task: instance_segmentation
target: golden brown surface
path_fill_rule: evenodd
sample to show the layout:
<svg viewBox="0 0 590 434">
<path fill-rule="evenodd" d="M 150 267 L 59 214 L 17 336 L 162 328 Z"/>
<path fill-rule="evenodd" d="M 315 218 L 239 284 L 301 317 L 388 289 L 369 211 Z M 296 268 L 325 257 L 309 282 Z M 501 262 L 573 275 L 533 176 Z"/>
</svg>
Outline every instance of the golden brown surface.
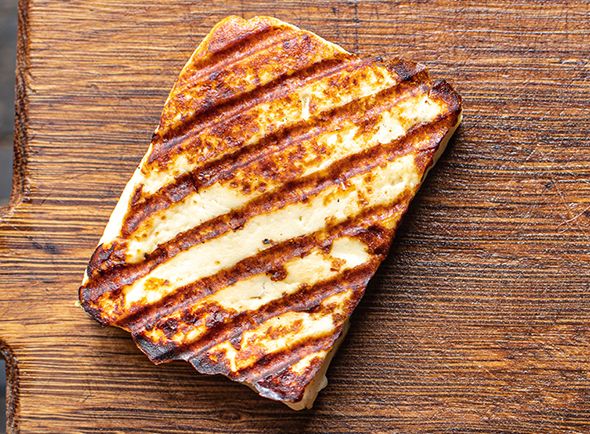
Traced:
<svg viewBox="0 0 590 434">
<path fill-rule="evenodd" d="M 590 418 L 589 381 L 590 312 L 588 240 L 590 183 L 590 123 L 586 122 L 590 97 L 587 41 L 590 37 L 590 5 L 586 2 L 490 1 L 384 2 L 170 1 L 92 0 L 66 2 L 33 0 L 20 9 L 27 24 L 20 44 L 19 101 L 19 198 L 0 226 L 0 341 L 11 366 L 19 370 L 11 391 L 18 389 L 18 405 L 9 404 L 22 432 L 288 433 L 381 432 L 587 432 Z M 113 327 L 103 328 L 72 304 L 85 266 L 131 172 L 143 155 L 175 77 L 200 41 L 220 19 L 232 13 L 249 17 L 268 13 L 315 32 L 357 54 L 391 53 L 425 61 L 433 77 L 447 78 L 464 98 L 464 122 L 413 202 L 391 248 L 351 319 L 351 329 L 328 371 L 330 384 L 311 411 L 295 412 L 280 403 L 261 398 L 242 385 L 217 376 L 198 375 L 186 362 L 155 366 L 135 347 L 127 332 Z"/>
<path fill-rule="evenodd" d="M 461 105 L 459 96 L 443 81 L 432 83 L 424 67 L 402 60 L 355 56 L 315 35 L 269 17 L 229 17 L 214 26 L 183 69 L 168 98 L 148 151 L 124 192 L 91 259 L 80 295 L 81 306 L 99 322 L 127 329 L 143 352 L 155 363 L 184 360 L 204 374 L 222 374 L 249 385 L 263 396 L 291 403 L 299 403 L 343 332 L 343 327 L 362 296 L 368 282 L 387 253 L 395 230 L 436 154 L 440 154 L 459 121 Z M 299 407 L 313 403 L 316 392 Z"/>
</svg>

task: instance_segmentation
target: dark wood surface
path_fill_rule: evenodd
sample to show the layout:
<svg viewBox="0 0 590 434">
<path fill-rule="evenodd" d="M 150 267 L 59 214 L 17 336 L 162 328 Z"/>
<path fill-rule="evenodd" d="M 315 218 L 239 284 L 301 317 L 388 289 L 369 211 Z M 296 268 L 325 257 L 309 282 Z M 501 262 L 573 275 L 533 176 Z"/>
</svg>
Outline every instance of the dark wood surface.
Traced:
<svg viewBox="0 0 590 434">
<path fill-rule="evenodd" d="M 4 209 L 0 232 L 0 346 L 10 365 L 10 425 L 22 432 L 440 432 L 589 432 L 590 419 L 590 3 L 581 1 L 400 2 L 372 1 L 288 2 L 235 0 L 225 2 L 116 0 L 68 1 L 21 1 L 18 57 L 15 190 L 10 209 Z M 184 363 L 154 367 L 135 347 L 125 332 L 99 326 L 74 305 L 83 270 L 122 188 L 145 151 L 167 93 L 188 56 L 214 23 L 228 14 L 245 15 L 270 14 L 313 31 L 353 51 L 400 54 L 425 62 L 436 77 L 448 79 L 464 97 L 464 122 L 450 146 L 416 198 L 390 253 L 354 316 L 351 331 L 329 371 L 330 384 L 311 411 L 299 412 L 258 397 L 245 387 L 222 378 L 201 376 Z"/>
</svg>

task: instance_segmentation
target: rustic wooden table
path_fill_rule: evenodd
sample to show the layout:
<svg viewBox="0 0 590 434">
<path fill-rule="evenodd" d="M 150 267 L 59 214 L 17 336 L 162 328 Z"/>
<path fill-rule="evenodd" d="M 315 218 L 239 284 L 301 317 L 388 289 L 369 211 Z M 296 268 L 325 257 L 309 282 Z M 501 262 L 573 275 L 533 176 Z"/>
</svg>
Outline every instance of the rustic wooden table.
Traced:
<svg viewBox="0 0 590 434">
<path fill-rule="evenodd" d="M 21 0 L 17 85 L 18 104 L 15 193 L 10 208 L 4 210 L 0 231 L 0 346 L 10 365 L 9 425 L 23 432 L 435 432 L 589 432 L 590 426 L 590 3 L 586 1 L 406 1 L 193 1 L 93 0 L 75 1 Z M 330 385 L 320 396 L 315 409 L 297 413 L 222 378 L 201 376 L 184 363 L 153 367 L 121 330 L 101 328 L 74 305 L 82 273 L 120 191 L 146 148 L 169 88 L 188 56 L 214 23 L 226 15 L 270 14 L 316 32 L 356 52 L 401 54 L 425 62 L 437 77 L 448 78 L 465 98 L 464 124 L 417 197 L 390 254 L 354 316 L 350 334 L 329 371 Z"/>
</svg>

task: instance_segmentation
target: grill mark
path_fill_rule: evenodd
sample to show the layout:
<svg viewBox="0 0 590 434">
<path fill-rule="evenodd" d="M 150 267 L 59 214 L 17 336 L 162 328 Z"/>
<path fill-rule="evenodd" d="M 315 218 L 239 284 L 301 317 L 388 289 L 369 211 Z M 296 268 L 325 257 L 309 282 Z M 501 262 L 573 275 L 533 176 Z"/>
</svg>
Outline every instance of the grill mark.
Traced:
<svg viewBox="0 0 590 434">
<path fill-rule="evenodd" d="M 167 347 L 168 354 L 160 353 L 161 358 L 170 355 L 175 359 L 185 359 L 199 372 L 206 374 L 223 374 L 234 380 L 248 383 L 256 389 L 261 396 L 293 402 L 301 401 L 307 386 L 315 376 L 322 365 L 323 357 L 319 356 L 311 360 L 303 373 L 295 373 L 291 371 L 293 363 L 320 351 L 328 351 L 343 332 L 345 322 L 357 306 L 365 291 L 367 284 L 385 256 L 381 256 L 355 268 L 346 271 L 335 277 L 305 289 L 303 293 L 292 294 L 268 304 L 268 313 L 255 321 L 241 321 L 241 327 L 236 327 L 235 321 L 223 326 L 229 331 L 229 336 L 217 337 L 213 345 L 226 341 L 237 341 L 244 332 L 286 312 L 305 311 L 332 316 L 333 326 L 331 330 L 320 335 L 314 335 L 272 353 L 258 352 L 253 354 L 258 356 L 247 367 L 232 371 L 227 360 L 222 356 L 221 362 L 212 362 L 207 351 L 212 345 L 207 345 L 201 350 L 197 350 L 194 343 L 190 345 L 187 355 L 180 353 L 181 358 L 172 347 Z M 322 302 L 331 296 L 350 290 L 351 295 L 341 312 L 335 314 L 329 306 L 325 306 L 318 312 Z M 199 341 L 207 340 L 206 336 Z M 382 240 L 387 244 L 387 239 Z"/>
<path fill-rule="evenodd" d="M 313 358 L 305 369 L 303 373 L 295 373 L 291 370 L 291 366 L 302 358 L 318 352 L 324 350 L 324 347 L 331 347 L 339 339 L 342 334 L 343 326 L 340 333 L 331 335 L 329 338 L 324 338 L 328 343 L 307 342 L 305 346 L 307 354 L 301 354 L 303 351 L 293 351 L 299 359 L 289 357 L 288 360 L 281 369 L 272 369 L 265 374 L 248 380 L 260 395 L 271 399 L 292 402 L 297 402 L 302 400 L 306 389 L 321 368 L 325 357 L 317 355 Z"/>
<path fill-rule="evenodd" d="M 163 139 L 155 145 L 147 161 L 150 166 L 156 163 L 163 165 L 168 162 L 171 156 L 180 153 L 183 146 L 193 147 L 195 143 L 186 142 L 191 140 L 198 143 L 200 133 L 206 129 L 229 124 L 248 110 L 262 103 L 278 100 L 298 88 L 313 83 L 347 68 L 352 67 L 359 69 L 370 64 L 370 59 L 358 59 L 345 54 L 339 54 L 334 58 L 329 58 L 312 64 L 288 75 L 282 75 L 270 82 L 240 95 L 235 95 L 219 105 L 213 104 L 206 108 L 195 116 L 189 118 L 175 129 L 169 129 Z M 244 136 L 240 140 L 245 141 Z"/>
<path fill-rule="evenodd" d="M 274 300 L 258 308 L 254 316 L 252 311 L 240 312 L 227 318 L 229 320 L 210 328 L 201 336 L 192 342 L 186 342 L 180 345 L 168 341 L 162 346 L 152 342 L 140 332 L 131 333 L 133 337 L 140 348 L 155 363 L 161 363 L 172 360 L 187 360 L 196 356 L 202 355 L 215 346 L 226 341 L 232 341 L 246 331 L 251 330 L 271 319 L 287 312 L 300 312 L 311 311 L 319 306 L 326 298 L 347 290 L 352 290 L 355 295 L 352 299 L 358 301 L 364 292 L 364 288 L 381 261 L 383 257 L 373 257 L 368 261 L 354 268 L 346 270 L 331 278 L 312 286 L 303 288 L 296 292 Z M 150 352 L 149 346 L 142 347 L 146 341 L 157 347 L 157 352 Z M 343 317 L 349 316 L 344 312 Z"/>
<path fill-rule="evenodd" d="M 246 221 L 245 217 L 250 217 L 262 213 L 257 210 L 268 211 L 266 203 L 277 203 L 281 206 L 273 209 L 278 209 L 290 203 L 302 202 L 329 186 L 338 182 L 342 182 L 362 172 L 366 172 L 380 164 L 382 160 L 372 161 L 379 157 L 383 158 L 388 152 L 393 152 L 399 145 L 405 151 L 409 141 L 421 133 L 427 134 L 441 123 L 449 123 L 449 118 L 456 114 L 455 112 L 448 112 L 440 115 L 431 122 L 417 125 L 409 129 L 405 135 L 386 145 L 377 145 L 336 161 L 323 170 L 315 172 L 301 179 L 284 183 L 283 186 L 253 199 L 240 209 L 229 213 L 234 214 L 236 218 L 229 219 L 234 222 L 228 226 L 227 230 L 241 227 Z M 296 189 L 302 189 L 306 187 L 312 187 L 311 191 L 298 199 L 284 200 L 284 197 L 292 196 Z M 210 223 L 226 219 L 227 214 L 214 218 L 184 233 L 185 234 L 206 226 Z M 240 211 L 253 206 L 253 211 L 244 212 L 245 216 L 241 216 Z M 392 155 L 392 157 L 406 155 L 402 153 Z M 313 188 L 314 181 L 318 184 Z M 166 246 L 170 241 L 161 245 Z M 367 163 L 363 167 L 362 162 Z M 343 171 L 348 168 L 348 172 Z"/>
<path fill-rule="evenodd" d="M 312 233 L 287 240 L 240 261 L 230 268 L 222 270 L 212 276 L 205 277 L 177 289 L 152 305 L 138 305 L 128 311 L 126 316 L 119 317 L 113 324 L 135 332 L 155 327 L 157 322 L 162 320 L 180 310 L 189 308 L 208 296 L 232 284 L 256 275 L 267 273 L 296 257 L 304 257 L 317 247 L 328 250 L 336 239 L 347 236 L 360 238 L 365 243 L 370 254 L 382 255 L 387 252 L 383 248 L 384 237 L 390 232 L 378 226 L 379 222 L 400 212 L 409 198 L 410 192 L 405 192 L 389 204 L 374 206 L 344 221 Z"/>
<path fill-rule="evenodd" d="M 210 38 L 202 43 L 205 47 L 208 53 L 216 54 L 224 52 L 232 48 L 239 53 L 241 47 L 235 48 L 233 47 L 246 41 L 250 38 L 270 30 L 283 31 L 289 31 L 289 27 L 281 23 L 271 21 L 267 19 L 258 19 L 244 20 L 243 18 L 235 16 L 230 16 L 219 23 L 210 33 Z M 197 54 L 202 54 L 200 49 Z"/>
<path fill-rule="evenodd" d="M 191 138 L 206 128 L 227 123 L 247 110 L 263 102 L 267 102 L 279 99 L 298 87 L 314 83 L 330 75 L 334 75 L 342 69 L 355 66 L 359 69 L 371 63 L 372 58 L 360 58 L 344 53 L 336 53 L 334 58 L 325 59 L 299 71 L 295 71 L 287 77 L 283 76 L 221 105 L 211 107 L 209 111 L 200 114 L 207 117 L 199 123 L 199 128 L 192 132 Z M 422 74 L 428 77 L 428 73 L 423 65 L 412 63 L 396 58 L 385 61 L 378 57 L 380 65 L 386 67 L 389 71 L 397 76 L 399 82 L 410 80 L 415 75 Z M 148 158 L 148 164 L 156 160 L 154 152 L 160 152 L 158 147 L 154 149 Z M 175 134 L 173 138 L 178 142 L 183 140 L 187 137 Z M 191 124 L 184 124 L 183 135 L 190 129 Z M 293 82 L 289 87 L 283 86 L 283 81 Z M 336 66 L 329 70 L 330 65 Z M 317 68 L 319 72 L 313 70 Z"/>
<path fill-rule="evenodd" d="M 200 129 L 195 132 L 196 134 L 209 127 L 230 122 L 247 110 L 263 102 L 268 102 L 274 94 L 269 94 L 267 87 L 276 88 L 277 100 L 289 92 L 282 87 L 282 82 L 272 82 L 261 88 L 256 89 L 248 95 L 252 99 L 241 104 L 239 100 L 237 107 L 225 107 L 234 105 L 234 101 L 215 108 L 213 112 L 207 115 L 207 119 L 198 124 Z M 173 188 L 177 184 L 176 190 L 183 188 L 191 188 L 191 191 L 196 191 L 196 186 L 189 187 L 198 177 L 197 172 L 204 167 L 197 165 L 191 171 L 176 178 L 173 184 L 168 184 L 156 192 L 144 198 L 141 184 L 136 191 L 132 204 L 134 208 L 128 212 L 123 223 L 123 235 L 129 235 L 136 229 L 137 224 L 126 222 L 133 219 L 134 213 L 138 212 L 143 204 L 163 194 L 167 194 L 167 188 Z M 299 79 L 298 75 L 310 75 L 308 83 L 336 73 L 341 70 L 356 65 L 358 69 L 363 66 L 357 59 L 347 63 L 339 59 L 330 59 L 313 65 L 309 68 L 292 75 L 288 79 Z M 216 165 L 218 161 L 235 158 L 234 153 L 241 153 L 240 142 L 233 143 L 234 152 L 224 153 L 214 159 L 210 159 L 204 164 L 205 168 Z M 299 127 L 303 122 L 282 129 L 268 136 L 274 138 L 288 135 L 291 127 Z M 264 142 L 260 141 L 247 146 L 251 149 L 255 149 Z M 149 159 L 154 155 L 155 147 Z M 178 194 L 174 190 L 171 194 Z M 334 68 L 329 67 L 334 64 Z M 178 196 L 182 198 L 187 196 Z M 219 120 L 222 115 L 223 119 Z"/>
<path fill-rule="evenodd" d="M 191 127 L 198 116 L 219 106 L 242 97 L 272 83 L 276 83 L 287 78 L 293 74 L 309 68 L 315 64 L 325 61 L 343 59 L 352 57 L 345 54 L 326 51 L 323 59 L 316 56 L 319 42 L 307 35 L 291 34 L 286 37 L 283 35 L 275 40 L 269 41 L 257 50 L 244 58 L 252 58 L 258 55 L 268 55 L 269 58 L 254 59 L 246 66 L 255 66 L 261 64 L 263 60 L 270 61 L 272 54 L 283 56 L 288 54 L 298 62 L 289 69 L 277 69 L 274 78 L 262 86 L 254 81 L 248 85 L 240 86 L 227 79 L 226 75 L 234 69 L 240 61 L 227 65 L 221 64 L 212 65 L 208 70 L 198 72 L 195 78 L 188 83 L 182 83 L 172 90 L 170 99 L 163 110 L 163 120 L 173 119 L 179 112 L 186 112 L 188 108 L 184 101 L 184 95 L 190 91 L 197 94 L 197 98 L 190 101 L 190 105 L 196 108 L 179 124 L 170 125 L 164 130 L 157 130 L 155 136 L 155 144 L 172 139 L 176 135 L 186 133 L 187 129 Z M 287 48 L 280 52 L 274 53 L 267 52 L 280 45 Z M 198 86 L 201 92 L 197 92 L 194 88 Z"/>
<path fill-rule="evenodd" d="M 173 106 L 177 96 L 213 72 L 217 68 L 228 68 L 284 40 L 293 37 L 294 33 L 288 33 L 286 39 L 284 29 L 273 27 L 265 22 L 262 27 L 242 33 L 240 40 L 233 41 L 228 45 L 217 50 L 207 50 L 207 54 L 201 51 L 194 53 L 182 69 L 176 82 L 171 91 L 163 109 L 163 113 L 167 113 Z M 157 132 L 161 133 L 166 131 L 172 126 L 163 122 L 170 119 L 165 116 L 160 122 Z"/>
<path fill-rule="evenodd" d="M 210 375 L 220 374 L 225 375 L 236 381 L 254 383 L 275 372 L 280 372 L 291 363 L 308 355 L 322 350 L 326 350 L 338 336 L 343 324 L 337 324 L 331 333 L 326 333 L 320 336 L 315 336 L 297 343 L 288 348 L 283 349 L 269 354 L 261 355 L 262 357 L 252 363 L 254 366 L 244 368 L 236 372 L 230 370 L 227 362 L 223 356 L 221 356 L 221 362 L 214 362 L 210 359 L 208 354 L 198 353 L 186 361 L 192 364 L 198 372 Z"/>
<path fill-rule="evenodd" d="M 462 106 L 462 99 L 460 95 L 454 91 L 450 84 L 444 80 L 436 80 L 433 84 L 431 90 L 431 95 L 444 101 L 447 105 L 452 111 L 460 111 Z"/>
<path fill-rule="evenodd" d="M 383 258 L 372 258 L 370 261 L 310 287 L 304 289 L 298 293 L 290 294 L 282 299 L 276 300 L 268 304 L 268 308 L 263 311 L 264 317 L 256 320 L 254 328 L 275 317 L 290 312 L 306 312 L 324 317 L 330 315 L 334 324 L 330 332 L 320 336 L 309 337 L 289 347 L 284 348 L 274 353 L 267 354 L 233 373 L 239 381 L 251 381 L 255 378 L 268 375 L 277 364 L 288 363 L 294 359 L 288 360 L 290 353 L 295 352 L 300 348 L 307 353 L 315 352 L 321 348 L 312 348 L 311 352 L 305 347 L 319 338 L 337 339 L 346 320 L 355 308 L 362 297 L 367 284 Z M 330 306 L 322 306 L 323 302 L 331 296 L 341 294 L 350 290 L 351 295 L 339 313 L 334 312 L 334 308 Z M 231 323 L 228 328 L 231 336 L 228 340 L 232 340 L 251 328 L 244 329 Z M 247 322 L 248 327 L 252 322 Z M 296 359 L 298 354 L 293 354 Z"/>
<path fill-rule="evenodd" d="M 125 263 L 126 257 L 126 248 L 120 241 L 114 241 L 106 248 L 102 243 L 98 246 L 91 257 L 85 273 L 91 278 L 106 272 L 120 264 Z"/>
<path fill-rule="evenodd" d="M 337 161 L 323 171 L 314 173 L 301 179 L 284 184 L 281 188 L 250 201 L 244 207 L 210 220 L 190 230 L 177 235 L 174 239 L 161 245 L 146 257 L 146 261 L 130 265 L 124 264 L 116 268 L 108 275 L 100 275 L 88 282 L 80 290 L 84 306 L 94 301 L 105 293 L 110 292 L 115 298 L 119 295 L 123 287 L 148 274 L 158 265 L 168 260 L 180 252 L 193 246 L 210 240 L 232 230 L 236 230 L 243 226 L 251 217 L 284 207 L 288 204 L 305 201 L 329 186 L 344 182 L 355 175 L 368 172 L 383 162 L 406 154 L 411 140 L 419 133 L 427 134 L 442 122 L 448 124 L 457 113 L 451 112 L 442 115 L 431 123 L 420 125 L 408 131 L 405 135 L 387 145 L 379 145 Z"/>
<path fill-rule="evenodd" d="M 143 269 L 145 272 L 136 278 L 146 274 L 158 265 L 176 254 L 193 246 L 210 240 L 232 230 L 236 230 L 242 227 L 248 219 L 259 214 L 264 214 L 274 209 L 279 209 L 291 203 L 303 202 L 331 185 L 344 182 L 351 177 L 359 173 L 368 171 L 380 164 L 386 151 L 393 153 L 390 158 L 403 155 L 403 152 L 392 152 L 391 147 L 396 147 L 407 143 L 397 141 L 389 146 L 378 146 L 336 162 L 325 170 L 286 184 L 281 188 L 248 202 L 244 207 L 208 221 L 188 231 L 182 233 L 170 241 L 159 246 L 148 258 Z M 109 280 L 109 276 L 100 276 L 94 281 L 100 285 L 100 280 Z M 98 292 L 95 296 L 101 295 L 106 291 L 96 288 Z M 133 282 L 123 278 L 122 281 L 128 284 Z M 90 291 L 91 287 L 89 283 L 86 289 Z"/>
<path fill-rule="evenodd" d="M 275 373 L 280 372 L 291 367 L 294 362 L 300 360 L 305 357 L 322 350 L 327 351 L 339 337 L 343 329 L 345 321 L 338 318 L 331 332 L 303 340 L 290 347 L 285 348 L 273 353 L 264 355 L 263 357 L 255 361 L 249 366 L 239 370 L 231 376 L 238 381 L 256 382 Z M 352 296 L 345 311 L 348 316 L 356 306 L 363 294 L 358 292 L 359 286 L 355 284 L 352 292 Z M 327 297 L 341 293 L 342 291 L 339 291 L 329 294 L 316 304 L 317 307 Z M 344 290 L 349 290 L 352 288 L 348 288 Z"/>
<path fill-rule="evenodd" d="M 260 21 L 256 23 L 256 27 L 248 29 L 233 20 L 217 29 L 218 33 L 223 28 L 225 34 L 221 35 L 217 33 L 212 34 L 212 39 L 209 39 L 206 53 L 200 45 L 187 64 L 191 68 L 183 68 L 178 81 L 187 78 L 181 83 L 187 87 L 191 87 L 194 82 L 212 71 L 204 69 L 210 67 L 226 67 L 252 56 L 268 48 L 277 42 L 271 38 L 276 34 L 280 36 L 287 35 L 291 37 L 306 35 L 314 39 L 318 37 L 310 33 L 299 29 L 294 29 L 279 23 L 270 23 L 266 21 Z M 185 78 L 185 72 L 196 69 L 198 73 Z M 229 40 L 228 33 L 236 32 Z M 280 38 L 279 42 L 283 42 L 286 38 Z M 322 44 L 322 49 L 326 46 Z"/>
<path fill-rule="evenodd" d="M 181 87 L 175 86 L 175 90 L 181 91 L 194 85 L 197 81 L 202 79 L 210 73 L 212 69 L 221 67 L 225 68 L 250 57 L 286 39 L 290 39 L 296 36 L 296 32 L 289 31 L 283 28 L 279 28 L 266 24 L 251 31 L 243 32 L 240 38 L 231 41 L 232 43 L 222 48 L 206 50 L 208 55 L 197 57 L 199 53 L 187 62 L 188 69 L 182 71 L 178 81 Z M 193 59 L 194 63 L 190 63 Z"/>
<path fill-rule="evenodd" d="M 134 200 L 123 224 L 122 232 L 124 236 L 129 237 L 137 230 L 142 223 L 159 211 L 166 209 L 172 204 L 177 203 L 194 193 L 219 181 L 229 180 L 236 170 L 245 168 L 249 165 L 304 141 L 328 132 L 328 128 L 322 130 L 322 127 L 331 125 L 346 117 L 354 122 L 362 118 L 365 128 L 373 126 L 368 122 L 375 119 L 383 112 L 390 109 L 400 102 L 427 90 L 428 86 L 424 84 L 417 84 L 424 78 L 422 70 L 417 75 L 407 78 L 408 81 L 400 82 L 391 87 L 376 94 L 352 101 L 345 105 L 326 112 L 321 119 L 316 119 L 312 122 L 304 121 L 280 132 L 267 137 L 259 142 L 242 148 L 235 153 L 226 155 L 219 159 L 198 167 L 176 179 L 174 183 L 169 184 L 154 194 L 141 201 Z M 367 113 L 364 106 L 375 100 Z"/>
<path fill-rule="evenodd" d="M 288 351 L 282 351 L 275 354 L 271 357 L 263 358 L 261 362 L 270 367 L 263 373 L 256 375 L 252 374 L 245 378 L 237 377 L 231 374 L 227 368 L 222 372 L 218 372 L 236 381 L 246 382 L 255 389 L 261 396 L 276 400 L 294 402 L 301 401 L 306 388 L 321 367 L 323 358 L 319 356 L 315 357 L 302 375 L 290 372 L 290 364 L 308 355 L 317 353 L 330 347 L 340 336 L 344 327 L 340 325 L 334 333 L 308 340 L 293 347 Z M 214 365 L 210 360 L 195 357 L 187 361 L 199 372 L 207 374 L 215 370 Z M 273 362 L 279 365 L 279 367 L 272 366 Z M 215 371 L 222 371 L 218 367 Z"/>
<path fill-rule="evenodd" d="M 280 266 L 283 262 L 296 256 L 306 256 L 313 248 L 313 237 L 298 237 L 249 257 L 237 263 L 230 269 L 224 269 L 212 276 L 205 277 L 182 287 L 155 303 L 150 305 L 137 305 L 136 309 L 129 309 L 130 317 L 118 319 L 115 323 L 131 330 L 148 329 L 154 327 L 154 323 L 178 310 L 189 306 L 235 282 L 252 276 L 269 272 L 276 267 Z"/>
</svg>

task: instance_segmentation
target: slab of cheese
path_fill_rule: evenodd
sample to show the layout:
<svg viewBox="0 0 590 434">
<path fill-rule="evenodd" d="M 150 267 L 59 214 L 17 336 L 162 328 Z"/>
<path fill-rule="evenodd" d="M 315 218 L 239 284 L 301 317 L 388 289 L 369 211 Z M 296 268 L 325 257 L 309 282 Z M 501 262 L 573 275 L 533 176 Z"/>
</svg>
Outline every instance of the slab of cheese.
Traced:
<svg viewBox="0 0 590 434">
<path fill-rule="evenodd" d="M 155 363 L 184 359 L 204 374 L 221 374 L 250 386 L 261 395 L 299 409 L 311 406 L 319 390 L 326 385 L 325 371 L 347 328 L 348 319 L 362 297 L 367 284 L 386 255 L 398 225 L 417 190 L 461 120 L 461 99 L 445 81 L 432 82 L 424 66 L 407 61 L 354 55 L 316 35 L 273 18 L 257 17 L 247 20 L 230 16 L 215 26 L 183 68 L 165 104 L 159 124 L 146 153 L 123 192 L 86 271 L 79 295 L 83 308 L 100 323 L 127 329 L 141 350 Z"/>
</svg>

